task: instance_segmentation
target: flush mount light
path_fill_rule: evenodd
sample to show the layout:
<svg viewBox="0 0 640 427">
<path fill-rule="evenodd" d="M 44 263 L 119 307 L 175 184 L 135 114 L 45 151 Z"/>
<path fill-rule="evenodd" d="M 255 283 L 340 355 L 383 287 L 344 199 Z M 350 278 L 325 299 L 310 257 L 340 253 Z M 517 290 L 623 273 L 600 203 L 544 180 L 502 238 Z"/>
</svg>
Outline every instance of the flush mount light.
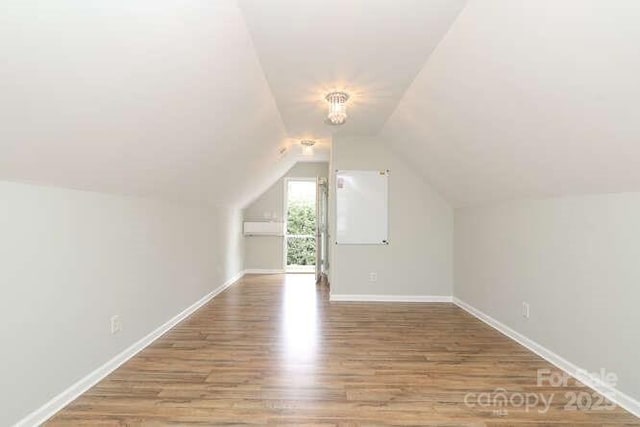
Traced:
<svg viewBox="0 0 640 427">
<path fill-rule="evenodd" d="M 304 155 L 313 155 L 313 145 L 315 145 L 316 141 L 307 139 L 305 140 L 301 140 L 300 143 L 303 147 L 302 151 Z"/>
<path fill-rule="evenodd" d="M 344 92 L 332 92 L 327 94 L 325 98 L 329 104 L 329 109 L 328 118 L 327 122 L 332 125 L 341 125 L 345 123 L 347 117 L 346 108 L 346 103 L 349 99 L 349 95 Z"/>
<path fill-rule="evenodd" d="M 303 146 L 307 146 L 311 147 L 311 146 L 315 145 L 316 141 L 314 140 L 301 140 L 300 142 Z"/>
</svg>

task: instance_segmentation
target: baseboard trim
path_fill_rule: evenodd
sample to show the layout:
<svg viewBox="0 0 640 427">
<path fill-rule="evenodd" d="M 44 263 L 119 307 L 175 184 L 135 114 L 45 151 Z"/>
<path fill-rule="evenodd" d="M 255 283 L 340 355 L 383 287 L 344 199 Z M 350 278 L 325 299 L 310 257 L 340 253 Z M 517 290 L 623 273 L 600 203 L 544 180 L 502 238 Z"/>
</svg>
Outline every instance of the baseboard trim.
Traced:
<svg viewBox="0 0 640 427">
<path fill-rule="evenodd" d="M 42 424 L 78 397 L 103 379 L 112 372 L 152 343 L 168 331 L 236 282 L 244 276 L 245 272 L 241 271 L 226 282 L 206 295 L 159 327 L 130 346 L 98 368 L 66 389 L 39 408 L 18 422 L 14 427 L 26 427 L 37 426 Z"/>
<path fill-rule="evenodd" d="M 246 274 L 282 274 L 286 273 L 284 269 L 245 269 L 244 272 Z"/>
<path fill-rule="evenodd" d="M 452 296 L 432 296 L 410 295 L 382 295 L 360 294 L 355 295 L 339 294 L 330 294 L 330 301 L 341 302 L 424 302 L 431 302 L 429 303 L 438 302 L 452 302 Z"/>
<path fill-rule="evenodd" d="M 511 339 L 517 342 L 563 371 L 575 378 L 587 386 L 604 395 L 610 400 L 639 418 L 640 416 L 640 402 L 606 383 L 584 374 L 588 371 L 581 368 L 550 350 L 516 331 L 469 304 L 454 296 L 452 302 L 467 312 Z"/>
</svg>

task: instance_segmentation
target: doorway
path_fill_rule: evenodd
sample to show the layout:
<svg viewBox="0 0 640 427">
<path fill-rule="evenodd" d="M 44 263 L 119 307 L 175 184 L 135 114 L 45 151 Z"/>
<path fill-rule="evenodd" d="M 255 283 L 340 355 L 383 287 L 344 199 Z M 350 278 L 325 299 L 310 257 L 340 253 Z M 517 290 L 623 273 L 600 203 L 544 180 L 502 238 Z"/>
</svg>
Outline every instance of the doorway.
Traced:
<svg viewBox="0 0 640 427">
<path fill-rule="evenodd" d="M 328 180 L 324 177 L 317 178 L 316 217 L 317 227 L 316 238 L 316 281 L 320 282 L 327 279 L 328 267 L 329 267 L 328 260 L 329 236 L 328 231 Z"/>
<path fill-rule="evenodd" d="M 286 178 L 285 183 L 285 202 L 286 224 L 284 244 L 284 268 L 287 273 L 316 273 L 317 251 L 317 232 L 318 228 L 317 217 L 317 185 L 316 178 Z"/>
</svg>

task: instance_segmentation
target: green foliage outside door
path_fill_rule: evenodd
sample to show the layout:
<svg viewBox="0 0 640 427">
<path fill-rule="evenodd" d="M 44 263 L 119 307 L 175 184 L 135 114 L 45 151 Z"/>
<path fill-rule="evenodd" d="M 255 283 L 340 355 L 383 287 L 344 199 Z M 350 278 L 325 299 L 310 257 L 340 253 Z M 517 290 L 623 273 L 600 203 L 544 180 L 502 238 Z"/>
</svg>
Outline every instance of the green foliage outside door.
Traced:
<svg viewBox="0 0 640 427">
<path fill-rule="evenodd" d="M 287 265 L 306 265 L 311 266 L 315 265 L 316 257 L 315 249 L 316 247 L 315 237 L 316 231 L 316 210 L 314 204 L 304 201 L 291 201 L 288 206 L 287 219 Z"/>
</svg>

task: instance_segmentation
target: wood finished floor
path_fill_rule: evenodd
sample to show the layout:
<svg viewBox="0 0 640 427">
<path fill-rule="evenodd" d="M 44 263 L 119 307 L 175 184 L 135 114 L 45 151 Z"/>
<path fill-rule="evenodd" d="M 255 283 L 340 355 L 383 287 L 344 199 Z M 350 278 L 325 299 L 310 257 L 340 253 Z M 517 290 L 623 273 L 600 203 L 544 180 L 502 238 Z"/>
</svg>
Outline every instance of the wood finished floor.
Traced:
<svg viewBox="0 0 640 427">
<path fill-rule="evenodd" d="M 493 426 L 522 425 L 640 425 L 640 420 L 620 409 L 565 411 L 565 392 L 592 391 L 574 385 L 564 388 L 536 387 L 537 369 L 554 369 L 548 363 L 451 304 L 385 303 L 329 303 L 327 288 L 317 289 L 309 275 L 247 276 L 73 402 L 47 423 L 51 426 L 100 425 L 302 425 L 328 426 L 391 425 Z M 509 393 L 553 393 L 554 397 L 548 413 L 539 414 L 542 404 L 527 411 L 522 407 L 506 406 L 507 413 L 495 414 L 494 407 L 466 406 L 466 393 L 490 393 L 504 388 Z"/>
</svg>

